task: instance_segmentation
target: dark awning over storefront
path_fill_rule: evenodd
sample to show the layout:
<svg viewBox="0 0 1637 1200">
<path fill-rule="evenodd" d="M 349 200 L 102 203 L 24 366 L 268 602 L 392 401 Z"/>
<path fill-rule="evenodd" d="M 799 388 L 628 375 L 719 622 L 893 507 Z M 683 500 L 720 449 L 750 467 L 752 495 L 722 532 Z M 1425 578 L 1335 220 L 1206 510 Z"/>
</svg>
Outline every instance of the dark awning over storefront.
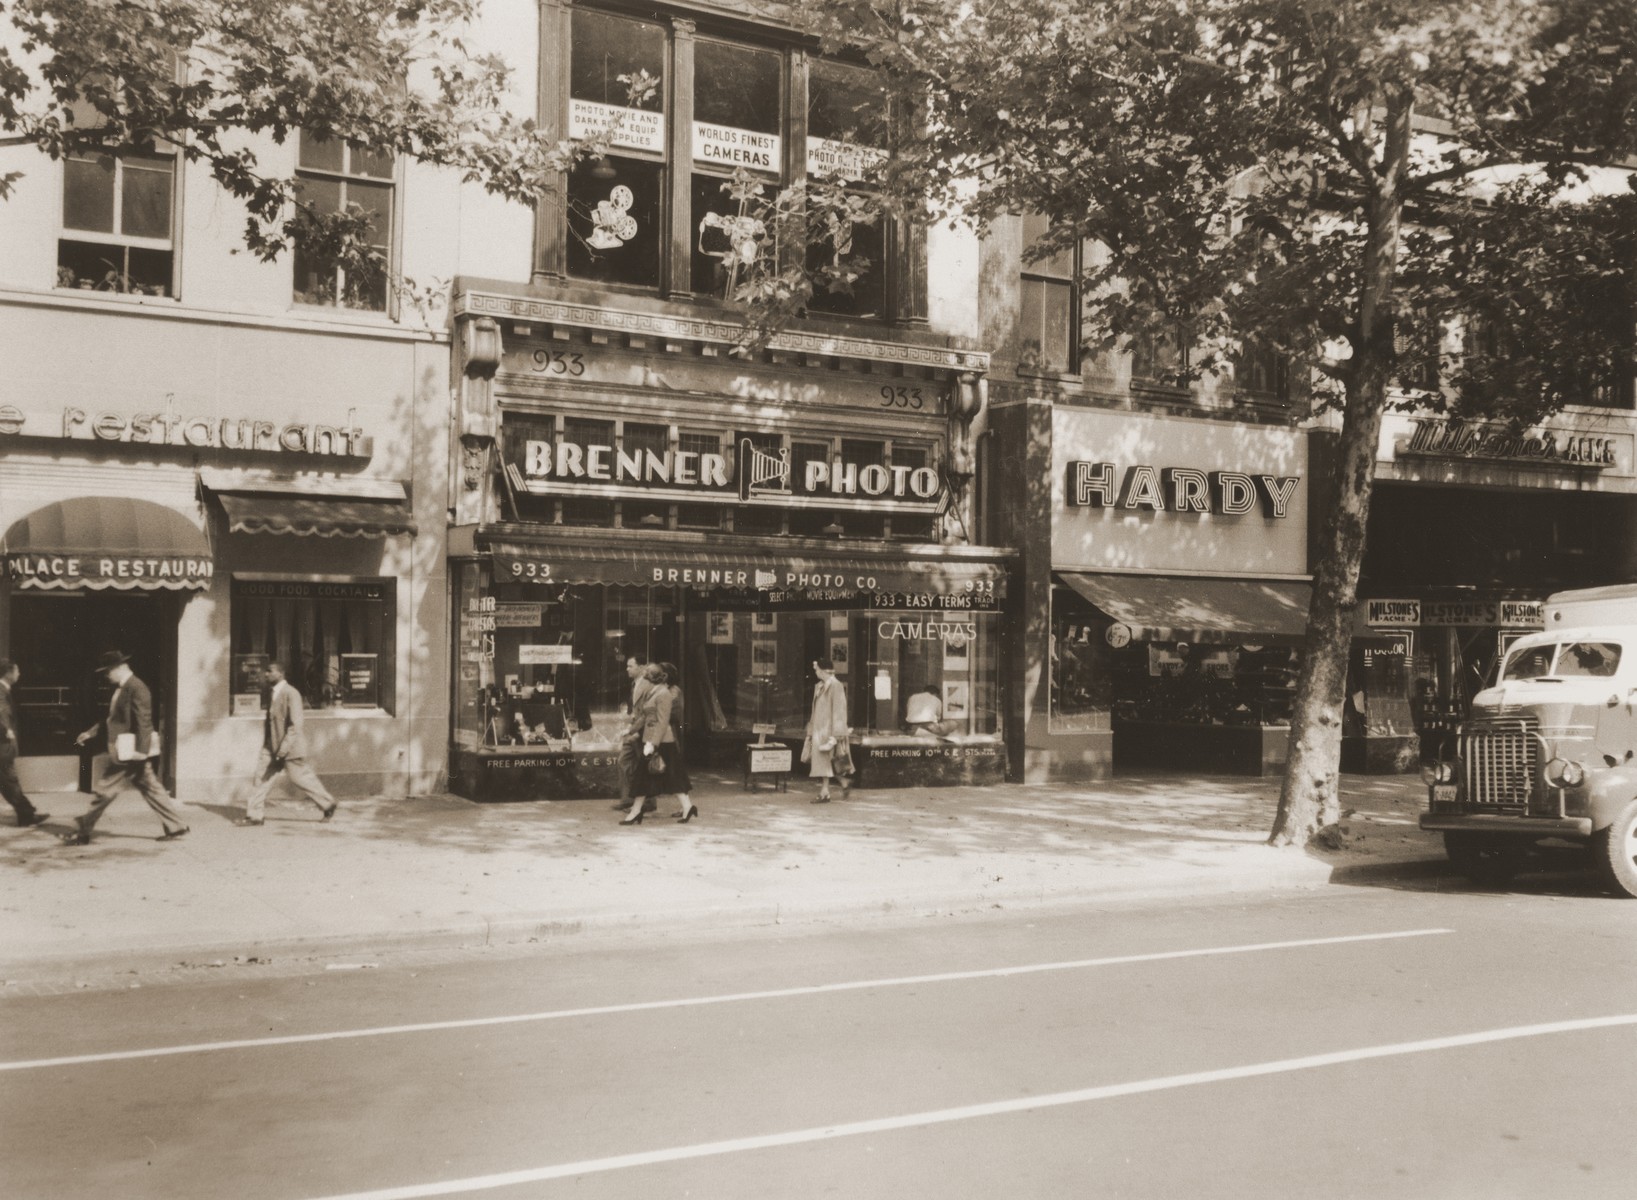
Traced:
<svg viewBox="0 0 1637 1200">
<path fill-rule="evenodd" d="M 932 558 L 733 551 L 687 546 L 629 547 L 488 540 L 479 535 L 478 546 L 492 556 L 496 581 L 516 580 L 568 584 L 632 584 L 795 593 L 895 593 L 1003 597 L 1007 569 L 1003 563 Z"/>
<path fill-rule="evenodd" d="M 397 481 L 376 479 L 293 481 L 232 475 L 223 472 L 201 471 L 201 481 L 223 508 L 230 532 L 280 534 L 299 536 L 371 538 L 418 532 L 403 485 Z"/>
<path fill-rule="evenodd" d="M 1129 627 L 1135 640 L 1217 642 L 1246 637 L 1302 638 L 1305 632 L 1312 585 L 1299 581 L 1203 578 L 1062 572 L 1058 577 L 1069 587 L 1116 621 Z"/>
<path fill-rule="evenodd" d="M 416 526 L 403 501 L 382 501 L 336 498 L 227 494 L 217 496 L 229 521 L 229 531 L 237 533 L 265 533 L 304 536 L 365 538 L 416 533 Z"/>
<path fill-rule="evenodd" d="M 122 497 L 94 496 L 73 498 L 44 506 L 14 523 L 6 533 L 4 549 L 7 576 L 13 586 L 28 589 L 74 590 L 78 589 L 153 590 L 202 589 L 208 587 L 215 567 L 212 551 L 202 529 L 181 512 L 151 501 Z"/>
</svg>

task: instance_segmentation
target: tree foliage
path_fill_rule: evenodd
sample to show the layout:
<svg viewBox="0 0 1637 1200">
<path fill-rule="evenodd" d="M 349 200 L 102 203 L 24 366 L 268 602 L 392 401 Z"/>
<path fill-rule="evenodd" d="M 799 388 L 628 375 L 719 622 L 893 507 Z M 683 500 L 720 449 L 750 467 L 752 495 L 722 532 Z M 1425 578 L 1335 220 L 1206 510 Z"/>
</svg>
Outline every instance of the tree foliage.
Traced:
<svg viewBox="0 0 1637 1200">
<path fill-rule="evenodd" d="M 1248 337 L 1311 369 L 1318 403 L 1342 409 L 1337 491 L 1328 501 L 1289 765 L 1273 841 L 1304 841 L 1335 818 L 1341 701 L 1380 423 L 1394 377 L 1419 374 L 1414 356 L 1447 357 L 1445 340 L 1405 334 L 1451 321 L 1467 325 L 1469 347 L 1487 330 L 1490 354 L 1465 353 L 1443 364 L 1445 385 L 1412 397 L 1420 405 L 1529 423 L 1630 373 L 1633 193 L 1601 170 L 1637 153 L 1637 6 L 1623 0 L 1063 0 L 821 0 L 805 8 L 813 31 L 830 50 L 859 52 L 880 70 L 893 100 L 895 157 L 880 179 L 887 211 L 987 224 L 1010 213 L 1045 214 L 1053 232 L 1028 252 L 1040 259 L 1087 240 L 1100 244 L 1083 277 L 1086 345 L 1105 350 L 1181 326 L 1196 346 L 1196 370 L 1220 369 Z"/>
<path fill-rule="evenodd" d="M 294 243 L 316 248 L 333 264 L 379 272 L 377 235 L 361 209 L 326 210 L 305 202 L 288 171 L 269 170 L 257 148 L 264 137 L 283 144 L 297 131 L 445 166 L 502 197 L 532 205 L 581 154 L 598 152 L 599 144 L 576 145 L 543 137 L 532 117 L 533 104 L 510 91 L 511 70 L 499 56 L 476 49 L 468 38 L 479 11 L 475 0 L 2 0 L 0 12 L 15 33 L 0 44 L 0 144 L 30 143 L 55 160 L 72 155 L 165 151 L 204 165 L 218 184 L 247 207 L 245 241 L 249 250 L 269 260 Z"/>
</svg>

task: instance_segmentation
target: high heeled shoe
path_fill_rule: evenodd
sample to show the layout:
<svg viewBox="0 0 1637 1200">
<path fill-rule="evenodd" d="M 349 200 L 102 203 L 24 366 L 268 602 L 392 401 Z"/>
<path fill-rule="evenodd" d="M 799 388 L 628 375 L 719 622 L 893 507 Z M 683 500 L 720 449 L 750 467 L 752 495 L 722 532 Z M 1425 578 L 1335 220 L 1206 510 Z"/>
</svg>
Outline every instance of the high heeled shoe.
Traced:
<svg viewBox="0 0 1637 1200">
<path fill-rule="evenodd" d="M 624 826 L 641 825 L 644 814 L 640 811 L 633 816 L 629 816 L 625 819 L 621 820 L 618 824 Z"/>
<path fill-rule="evenodd" d="M 687 823 L 701 812 L 700 806 L 696 803 L 690 803 L 686 813 L 678 818 L 678 823 Z"/>
</svg>

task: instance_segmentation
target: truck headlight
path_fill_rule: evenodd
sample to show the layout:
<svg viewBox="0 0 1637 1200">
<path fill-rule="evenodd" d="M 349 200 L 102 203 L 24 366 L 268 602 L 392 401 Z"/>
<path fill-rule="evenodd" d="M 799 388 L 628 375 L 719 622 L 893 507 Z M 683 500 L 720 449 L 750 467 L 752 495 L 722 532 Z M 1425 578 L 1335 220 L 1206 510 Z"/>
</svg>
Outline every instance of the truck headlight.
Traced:
<svg viewBox="0 0 1637 1200">
<path fill-rule="evenodd" d="M 1455 767 L 1453 763 L 1442 761 L 1436 763 L 1424 765 L 1421 772 L 1424 782 L 1429 785 L 1454 782 L 1455 776 Z"/>
<path fill-rule="evenodd" d="M 1553 757 L 1546 765 L 1543 772 L 1546 780 L 1550 785 L 1559 788 L 1579 786 L 1584 781 L 1585 773 L 1582 763 Z"/>
</svg>

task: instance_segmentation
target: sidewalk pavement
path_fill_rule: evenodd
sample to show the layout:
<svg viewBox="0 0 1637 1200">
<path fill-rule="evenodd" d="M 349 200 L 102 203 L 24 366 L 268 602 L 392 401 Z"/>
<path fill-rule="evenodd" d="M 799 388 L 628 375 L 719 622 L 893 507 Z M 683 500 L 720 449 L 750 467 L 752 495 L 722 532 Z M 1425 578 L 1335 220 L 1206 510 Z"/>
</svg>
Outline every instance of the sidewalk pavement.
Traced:
<svg viewBox="0 0 1637 1200">
<path fill-rule="evenodd" d="M 330 824 L 311 806 L 276 794 L 262 828 L 235 827 L 240 808 L 223 803 L 187 803 L 190 835 L 158 843 L 159 821 L 133 792 L 114 804 L 89 847 L 66 847 L 57 838 L 91 801 L 77 792 L 34 797 L 53 819 L 42 829 L 0 829 L 0 984 L 99 970 L 157 970 L 184 962 L 326 956 L 549 939 L 592 932 L 734 927 L 1321 886 L 1333 881 L 1436 869 L 1442 845 L 1416 826 L 1424 790 L 1417 777 L 1343 777 L 1344 847 L 1322 855 L 1266 847 L 1279 780 L 1153 774 L 1098 783 L 865 791 L 815 807 L 811 782 L 795 781 L 789 792 L 742 790 L 735 779 L 695 775 L 701 815 L 684 827 L 668 819 L 677 804 L 666 797 L 641 826 L 621 828 L 608 800 L 475 804 L 447 794 L 346 800 Z"/>
</svg>

